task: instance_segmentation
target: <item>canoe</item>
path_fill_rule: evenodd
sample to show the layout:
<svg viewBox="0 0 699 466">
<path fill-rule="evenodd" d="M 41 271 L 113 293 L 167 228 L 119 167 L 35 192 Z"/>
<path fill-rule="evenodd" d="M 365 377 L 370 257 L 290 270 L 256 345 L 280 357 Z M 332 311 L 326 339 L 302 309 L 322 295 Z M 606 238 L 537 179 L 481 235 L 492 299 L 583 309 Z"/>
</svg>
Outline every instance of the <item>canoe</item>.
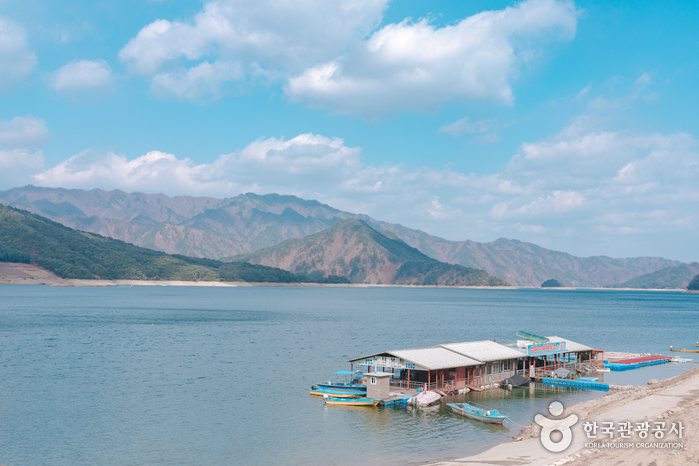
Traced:
<svg viewBox="0 0 699 466">
<path fill-rule="evenodd" d="M 368 399 L 364 398 L 360 399 L 333 398 L 329 397 L 325 398 L 324 396 L 325 404 L 328 405 L 359 407 L 373 406 L 374 407 L 380 404 L 383 401 L 380 399 Z"/>
<path fill-rule="evenodd" d="M 355 385 L 335 383 L 326 383 L 324 384 L 317 384 L 318 387 L 322 389 L 326 389 L 342 391 L 349 391 L 353 392 L 366 393 L 367 389 L 366 385 Z"/>
<path fill-rule="evenodd" d="M 498 411 L 490 411 L 470 405 L 467 403 L 447 403 L 452 409 L 454 413 L 478 421 L 491 424 L 502 425 L 503 421 L 510 416 L 504 415 L 500 415 Z"/>
<path fill-rule="evenodd" d="M 310 396 L 320 396 L 327 395 L 331 398 L 341 398 L 350 399 L 364 397 L 366 394 L 348 392 L 328 390 L 322 389 L 310 389 Z"/>
<path fill-rule="evenodd" d="M 670 350 L 673 352 L 677 352 L 694 353 L 699 353 L 699 348 L 698 350 L 676 349 L 671 347 Z"/>
</svg>

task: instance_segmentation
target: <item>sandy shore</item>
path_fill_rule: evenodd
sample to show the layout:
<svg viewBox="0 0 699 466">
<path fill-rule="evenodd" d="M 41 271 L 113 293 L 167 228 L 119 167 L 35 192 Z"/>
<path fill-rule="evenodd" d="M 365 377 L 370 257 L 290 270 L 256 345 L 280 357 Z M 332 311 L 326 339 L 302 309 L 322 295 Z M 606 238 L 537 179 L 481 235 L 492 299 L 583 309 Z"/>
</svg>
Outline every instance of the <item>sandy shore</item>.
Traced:
<svg viewBox="0 0 699 466">
<path fill-rule="evenodd" d="M 475 456 L 433 463 L 433 466 L 496 465 L 520 466 L 529 465 L 644 465 L 653 466 L 676 465 L 699 465 L 699 366 L 678 376 L 652 385 L 621 391 L 614 391 L 603 397 L 579 403 L 566 408 L 562 416 L 578 415 L 578 423 L 572 427 L 573 441 L 569 448 L 560 453 L 552 453 L 543 448 L 540 439 L 541 426 L 533 424 L 523 430 L 514 441 L 500 444 Z M 612 439 L 598 432 L 596 438 L 588 438 L 582 426 L 587 421 L 596 422 L 601 429 L 602 422 L 613 422 L 616 430 L 621 422 L 631 422 L 633 426 L 648 420 L 650 424 L 648 439 L 640 439 L 637 433 L 633 433 L 630 439 L 619 439 L 619 434 L 615 432 Z M 668 433 L 663 439 L 657 439 L 652 432 L 656 422 L 664 422 Z M 674 448 L 641 448 L 638 443 L 671 443 Z M 669 433 L 671 426 L 681 422 L 684 429 L 682 437 Z"/>
<path fill-rule="evenodd" d="M 225 287 L 258 286 L 325 287 L 340 287 L 357 288 L 380 287 L 433 288 L 497 289 L 511 290 L 517 287 L 462 286 L 458 287 L 372 284 L 330 284 L 308 283 L 261 283 L 239 282 L 199 281 L 144 280 L 100 280 L 64 279 L 43 268 L 31 264 L 11 263 L 0 262 L 0 284 L 27 285 L 43 285 L 61 287 L 98 287 L 121 286 L 164 286 Z"/>
<path fill-rule="evenodd" d="M 430 286 L 383 284 L 330 284 L 308 283 L 262 283 L 240 282 L 194 281 L 146 280 L 102 280 L 64 279 L 43 268 L 30 264 L 0 262 L 0 285 L 6 284 L 21 285 L 43 285 L 61 287 L 98 287 L 121 286 L 163 286 L 228 287 L 253 286 L 281 286 L 304 287 L 336 287 L 359 288 L 377 287 L 386 288 L 435 288 L 468 289 L 511 290 L 523 289 L 550 290 L 565 290 L 586 289 L 618 291 L 622 289 L 617 288 L 572 288 L 568 287 L 544 288 L 529 286 Z M 681 289 L 623 289 L 624 290 L 657 291 L 684 291 L 690 293 L 694 292 Z"/>
</svg>

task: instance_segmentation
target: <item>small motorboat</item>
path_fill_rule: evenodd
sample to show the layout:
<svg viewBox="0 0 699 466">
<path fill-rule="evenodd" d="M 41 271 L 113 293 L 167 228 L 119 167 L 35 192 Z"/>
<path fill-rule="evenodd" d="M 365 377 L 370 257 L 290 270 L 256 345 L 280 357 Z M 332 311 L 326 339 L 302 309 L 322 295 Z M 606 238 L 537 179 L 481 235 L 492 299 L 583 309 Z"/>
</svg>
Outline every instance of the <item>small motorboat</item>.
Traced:
<svg viewBox="0 0 699 466">
<path fill-rule="evenodd" d="M 368 399 L 364 398 L 358 399 L 336 398 L 332 398 L 325 394 L 323 397 L 326 405 L 344 406 L 357 407 L 375 407 L 382 403 L 383 400 L 379 399 Z"/>
<path fill-rule="evenodd" d="M 316 385 L 322 389 L 334 390 L 341 391 L 349 391 L 355 393 L 361 393 L 366 394 L 367 389 L 366 385 L 341 384 L 339 383 L 320 383 Z"/>
<path fill-rule="evenodd" d="M 319 388 L 339 391 L 349 391 L 353 393 L 366 393 L 367 388 L 365 384 L 355 383 L 364 376 L 360 372 L 344 371 L 335 372 L 336 376 L 344 376 L 346 381 L 347 382 L 334 382 L 328 381 L 325 383 L 316 384 Z"/>
<path fill-rule="evenodd" d="M 473 406 L 467 403 L 447 403 L 452 409 L 454 413 L 474 420 L 490 424 L 502 425 L 503 421 L 509 418 L 509 416 L 500 414 L 499 411 L 491 410 L 487 410 Z"/>
<path fill-rule="evenodd" d="M 415 397 L 411 397 L 408 402 L 411 404 L 419 406 L 429 406 L 438 402 L 442 398 L 438 393 L 431 391 L 425 391 L 419 393 Z"/>
<path fill-rule="evenodd" d="M 695 350 L 689 349 L 679 349 L 673 348 L 671 345 L 670 350 L 670 351 L 675 352 L 695 353 L 699 353 L 699 349 Z"/>
<path fill-rule="evenodd" d="M 320 388 L 312 385 L 310 392 L 311 396 L 321 396 L 327 395 L 331 398 L 342 398 L 351 399 L 365 397 L 367 393 L 362 393 L 345 391 L 333 390 Z"/>
<path fill-rule="evenodd" d="M 673 357 L 669 362 L 676 363 L 687 363 L 696 362 L 694 359 L 688 358 Z"/>
</svg>

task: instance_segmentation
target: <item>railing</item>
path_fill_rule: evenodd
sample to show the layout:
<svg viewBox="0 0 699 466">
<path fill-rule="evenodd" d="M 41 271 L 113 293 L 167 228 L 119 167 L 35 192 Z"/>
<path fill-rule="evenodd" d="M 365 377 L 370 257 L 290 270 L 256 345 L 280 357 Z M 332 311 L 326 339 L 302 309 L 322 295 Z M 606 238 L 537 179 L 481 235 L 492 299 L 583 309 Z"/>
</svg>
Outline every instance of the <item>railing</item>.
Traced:
<svg viewBox="0 0 699 466">
<path fill-rule="evenodd" d="M 390 380 L 390 388 L 402 389 L 413 390 L 421 389 L 425 386 L 424 382 L 411 381 L 409 382 L 405 380 Z"/>
</svg>

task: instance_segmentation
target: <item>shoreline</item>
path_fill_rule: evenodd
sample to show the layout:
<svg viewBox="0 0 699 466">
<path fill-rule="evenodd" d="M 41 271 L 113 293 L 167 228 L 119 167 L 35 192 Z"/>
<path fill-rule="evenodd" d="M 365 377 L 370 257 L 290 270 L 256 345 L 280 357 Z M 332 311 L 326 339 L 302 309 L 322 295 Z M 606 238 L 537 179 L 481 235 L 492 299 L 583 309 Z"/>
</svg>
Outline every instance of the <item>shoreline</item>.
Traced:
<svg viewBox="0 0 699 466">
<path fill-rule="evenodd" d="M 499 465 L 564 465 L 583 466 L 599 464 L 659 464 L 696 464 L 699 454 L 699 367 L 695 367 L 683 373 L 656 383 L 631 389 L 611 392 L 604 396 L 565 407 L 563 418 L 573 414 L 578 415 L 578 423 L 572 427 L 573 441 L 570 447 L 559 453 L 550 452 L 543 448 L 540 439 L 541 427 L 535 422 L 522 429 L 516 438 L 508 442 L 504 442 L 471 456 L 426 463 L 430 466 Z M 581 425 L 589 420 L 600 424 L 606 421 L 638 423 L 648 421 L 652 427 L 655 421 L 668 424 L 681 422 L 684 428 L 683 439 L 668 436 L 667 440 L 658 440 L 650 433 L 645 442 L 674 442 L 682 446 L 673 449 L 667 448 L 631 448 L 615 447 L 619 438 L 607 439 L 599 435 L 593 440 L 588 439 Z M 638 437 L 620 442 L 639 442 Z M 592 443 L 606 447 L 590 447 Z"/>
<path fill-rule="evenodd" d="M 278 287 L 329 287 L 352 288 L 408 288 L 412 289 L 423 288 L 456 289 L 512 290 L 567 291 L 576 290 L 649 291 L 699 293 L 699 291 L 679 288 L 671 289 L 616 288 L 600 287 L 559 287 L 543 288 L 536 286 L 462 286 L 428 285 L 374 284 L 355 283 L 351 284 L 309 283 L 247 282 L 197 281 L 165 280 L 135 280 L 69 279 L 62 278 L 47 270 L 32 264 L 0 262 L 0 285 L 42 285 L 54 287 L 103 287 L 126 286 L 181 286 L 204 287 L 249 287 L 253 286 Z"/>
<path fill-rule="evenodd" d="M 513 290 L 536 290 L 541 291 L 558 290 L 573 291 L 577 290 L 602 291 L 638 291 L 661 292 L 680 292 L 690 294 L 699 294 L 699 291 L 677 288 L 667 289 L 629 288 L 584 287 L 578 288 L 541 288 L 530 286 L 461 286 L 384 284 L 355 283 L 345 284 L 297 282 L 288 283 L 272 282 L 242 282 L 206 281 L 156 280 L 134 280 L 118 279 L 114 280 L 94 279 L 64 279 L 59 277 L 53 278 L 6 278 L 0 276 L 0 285 L 43 285 L 53 287 L 90 287 L 145 286 L 235 287 L 323 287 L 346 288 L 407 288 L 411 289 L 424 288 L 451 289 Z"/>
</svg>

